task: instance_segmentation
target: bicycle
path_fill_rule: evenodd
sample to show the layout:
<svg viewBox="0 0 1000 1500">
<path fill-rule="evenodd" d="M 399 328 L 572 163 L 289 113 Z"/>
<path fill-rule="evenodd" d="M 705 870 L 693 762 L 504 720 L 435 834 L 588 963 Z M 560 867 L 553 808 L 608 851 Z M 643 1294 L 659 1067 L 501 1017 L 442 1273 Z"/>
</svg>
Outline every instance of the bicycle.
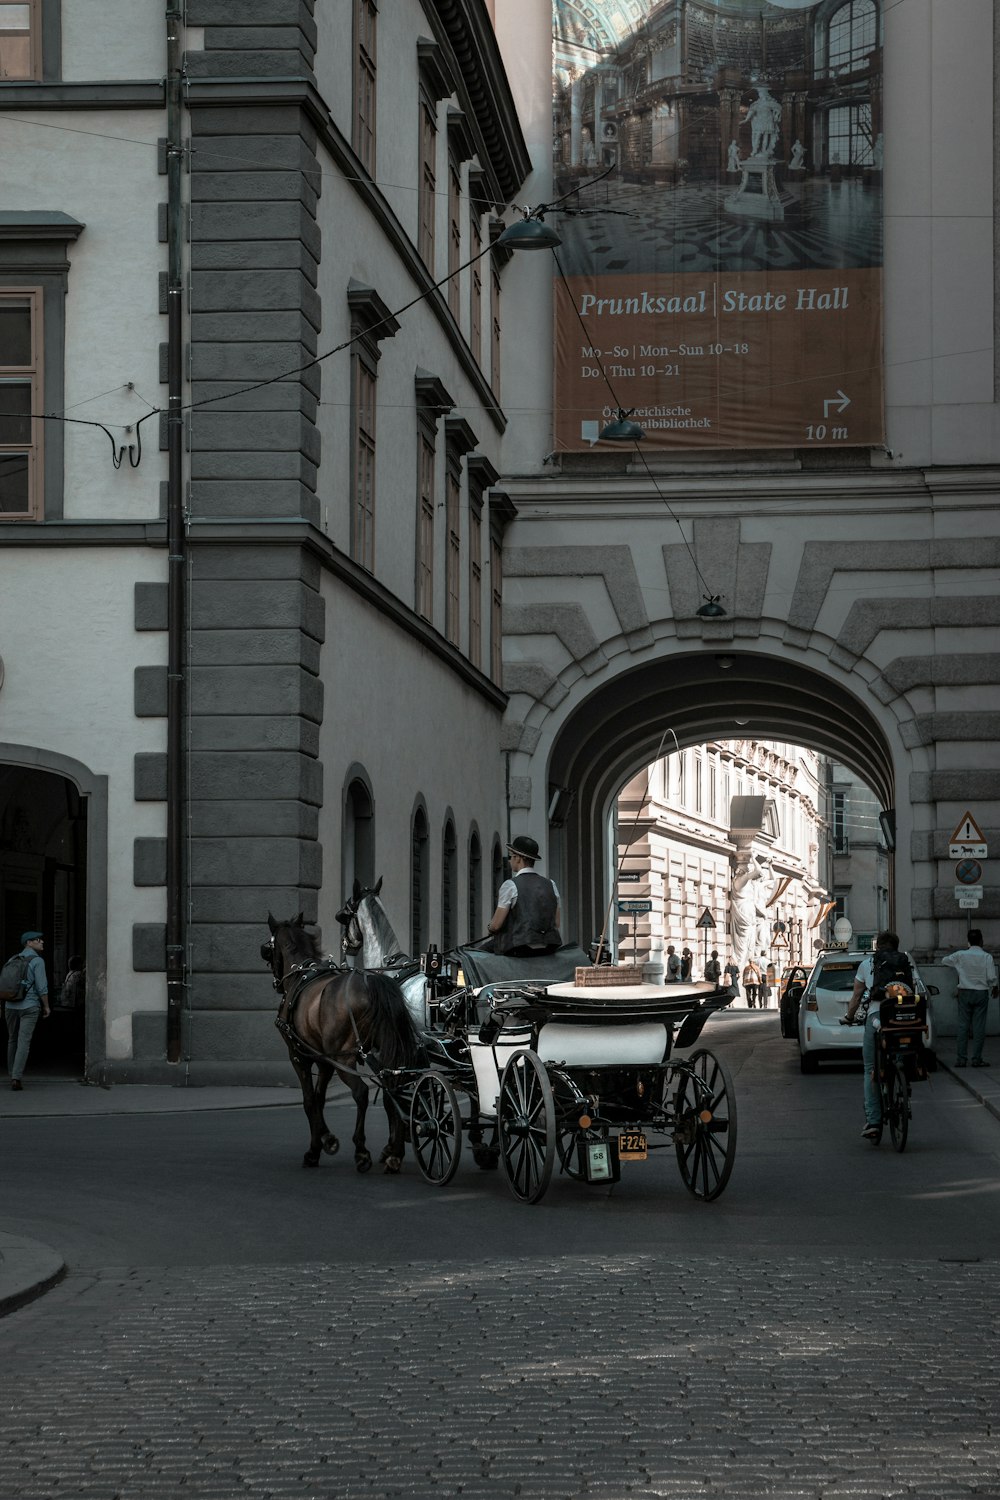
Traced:
<svg viewBox="0 0 1000 1500">
<path fill-rule="evenodd" d="M 888 1125 L 893 1148 L 900 1153 L 906 1148 L 911 1115 L 912 1082 L 926 1080 L 927 1069 L 923 1054 L 923 1039 L 926 1034 L 926 998 L 900 983 L 887 985 L 885 996 L 879 1004 L 879 1028 L 876 1038 L 876 1079 L 881 1097 L 882 1125 L 872 1145 L 880 1144 L 884 1127 Z M 864 1020 L 848 1022 L 842 1024 L 864 1024 Z"/>
</svg>

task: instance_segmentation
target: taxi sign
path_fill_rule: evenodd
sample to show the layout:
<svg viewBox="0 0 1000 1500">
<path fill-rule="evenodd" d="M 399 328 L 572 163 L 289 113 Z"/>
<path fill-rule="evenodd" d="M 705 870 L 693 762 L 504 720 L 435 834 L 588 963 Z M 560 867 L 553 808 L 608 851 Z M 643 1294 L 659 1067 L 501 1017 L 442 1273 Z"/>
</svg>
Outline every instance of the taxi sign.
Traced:
<svg viewBox="0 0 1000 1500">
<path fill-rule="evenodd" d="M 957 885 L 953 888 L 956 899 L 961 899 L 965 897 L 974 898 L 978 901 L 982 899 L 983 895 L 983 885 Z"/>
<path fill-rule="evenodd" d="M 957 902 L 959 909 L 968 910 L 973 910 L 979 907 L 980 901 L 978 897 L 970 897 L 968 894 L 964 893 L 959 897 Z"/>
</svg>

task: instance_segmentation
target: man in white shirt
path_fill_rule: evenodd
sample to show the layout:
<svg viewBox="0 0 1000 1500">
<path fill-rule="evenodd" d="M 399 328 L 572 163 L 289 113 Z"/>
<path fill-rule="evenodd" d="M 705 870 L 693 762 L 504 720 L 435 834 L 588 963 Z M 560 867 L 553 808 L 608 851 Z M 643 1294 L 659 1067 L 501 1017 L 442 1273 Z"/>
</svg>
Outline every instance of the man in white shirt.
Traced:
<svg viewBox="0 0 1000 1500">
<path fill-rule="evenodd" d="M 982 931 L 972 928 L 967 935 L 968 947 L 942 958 L 942 964 L 955 969 L 958 977 L 957 994 L 956 1067 L 964 1068 L 969 1063 L 974 1067 L 990 1066 L 982 1056 L 986 1030 L 989 996 L 997 993 L 998 976 L 995 961 L 982 947 Z M 968 1054 L 971 1033 L 971 1059 Z"/>
<path fill-rule="evenodd" d="M 529 836 L 519 835 L 507 846 L 513 875 L 500 886 L 497 908 L 489 922 L 488 931 L 495 936 L 494 948 L 496 952 L 521 957 L 528 957 L 553 952 L 562 944 L 558 929 L 560 918 L 560 897 L 554 882 L 533 870 L 540 850 L 537 842 Z"/>
</svg>

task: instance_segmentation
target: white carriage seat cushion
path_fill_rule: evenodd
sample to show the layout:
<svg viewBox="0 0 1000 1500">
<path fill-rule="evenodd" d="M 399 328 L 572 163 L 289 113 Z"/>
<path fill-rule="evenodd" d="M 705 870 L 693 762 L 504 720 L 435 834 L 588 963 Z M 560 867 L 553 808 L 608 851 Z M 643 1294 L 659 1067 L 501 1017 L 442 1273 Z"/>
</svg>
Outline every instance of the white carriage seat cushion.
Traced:
<svg viewBox="0 0 1000 1500">
<path fill-rule="evenodd" d="M 591 1025 L 579 1023 L 549 1022 L 541 1027 L 537 1050 L 544 1063 L 564 1063 L 569 1066 L 639 1066 L 657 1064 L 663 1061 L 667 1045 L 667 1028 L 662 1022 L 645 1022 L 617 1025 Z"/>
</svg>

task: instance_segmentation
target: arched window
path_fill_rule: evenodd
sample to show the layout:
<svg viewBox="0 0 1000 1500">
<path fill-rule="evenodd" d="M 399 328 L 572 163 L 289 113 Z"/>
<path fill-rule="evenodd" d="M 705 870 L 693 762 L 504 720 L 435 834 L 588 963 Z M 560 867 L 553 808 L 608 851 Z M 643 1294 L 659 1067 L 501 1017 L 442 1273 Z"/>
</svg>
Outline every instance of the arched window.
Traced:
<svg viewBox="0 0 1000 1500">
<path fill-rule="evenodd" d="M 503 881 L 503 850 L 499 838 L 495 838 L 493 843 L 491 863 L 491 887 L 492 903 L 490 917 L 496 909 L 500 888 Z"/>
<path fill-rule="evenodd" d="M 410 952 L 415 956 L 425 951 L 428 943 L 429 828 L 426 812 L 423 807 L 418 805 L 413 816 L 411 828 L 411 899 Z"/>
<path fill-rule="evenodd" d="M 342 842 L 343 887 L 346 892 L 350 891 L 356 878 L 365 888 L 375 884 L 374 806 L 370 787 L 360 774 L 354 774 L 345 788 Z"/>
<path fill-rule="evenodd" d="M 878 46 L 878 14 L 875 0 L 848 0 L 830 15 L 827 30 L 827 68 L 831 74 L 858 69 Z"/>
<path fill-rule="evenodd" d="M 470 943 L 482 934 L 482 852 L 480 839 L 477 831 L 473 829 L 470 834 L 469 845 L 468 889 L 468 936 Z"/>
<path fill-rule="evenodd" d="M 442 926 L 441 947 L 446 953 L 458 945 L 458 878 L 457 837 L 453 820 L 449 817 L 445 822 L 442 845 Z"/>
</svg>

